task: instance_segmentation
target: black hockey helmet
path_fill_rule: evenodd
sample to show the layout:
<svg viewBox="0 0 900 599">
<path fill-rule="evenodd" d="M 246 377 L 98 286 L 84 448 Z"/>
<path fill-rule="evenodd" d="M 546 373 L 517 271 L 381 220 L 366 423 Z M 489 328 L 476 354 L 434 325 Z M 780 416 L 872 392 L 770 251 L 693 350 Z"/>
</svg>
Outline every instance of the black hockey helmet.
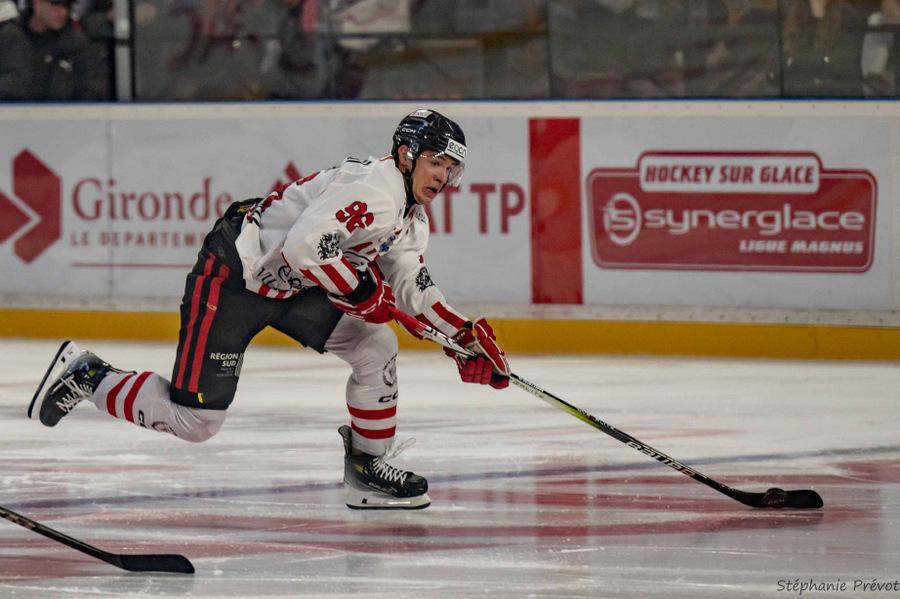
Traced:
<svg viewBox="0 0 900 599">
<path fill-rule="evenodd" d="M 435 151 L 440 155 L 445 155 L 456 161 L 448 180 L 449 185 L 458 186 L 461 181 L 467 152 L 465 136 L 460 126 L 452 120 L 435 111 L 427 109 L 419 109 L 405 117 L 398 125 L 393 136 L 393 144 L 391 152 L 397 162 L 400 145 L 408 145 L 413 163 L 426 148 Z"/>
</svg>

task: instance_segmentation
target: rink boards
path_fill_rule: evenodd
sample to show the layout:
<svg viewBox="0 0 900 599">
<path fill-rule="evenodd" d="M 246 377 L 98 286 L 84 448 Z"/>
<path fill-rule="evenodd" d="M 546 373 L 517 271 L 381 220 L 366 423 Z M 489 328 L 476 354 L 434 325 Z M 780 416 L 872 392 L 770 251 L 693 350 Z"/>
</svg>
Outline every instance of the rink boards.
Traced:
<svg viewBox="0 0 900 599">
<path fill-rule="evenodd" d="M 505 350 L 511 353 L 551 353 L 555 354 L 596 353 L 631 355 L 718 356 L 856 360 L 900 360 L 900 329 L 894 327 L 849 325 L 685 322 L 585 320 L 577 319 L 558 320 L 491 317 L 491 322 Z M 0 313 L 0 337 L 15 337 L 138 340 L 177 342 L 178 315 L 170 312 L 105 312 L 78 310 L 47 310 L 3 309 Z M 292 345 L 293 341 L 272 329 L 266 329 L 253 342 L 268 345 Z M 393 324 L 401 348 L 428 349 L 430 344 L 415 339 Z"/>
<path fill-rule="evenodd" d="M 427 264 L 432 277 L 455 305 L 493 316 L 512 350 L 896 359 L 898 284 L 895 239 L 898 217 L 893 198 L 898 112 L 895 104 L 828 102 L 642 102 L 494 103 L 460 102 L 434 106 L 463 124 L 471 153 L 461 188 L 443 192 L 430 207 L 431 235 Z M 339 162 L 346 154 L 383 156 L 396 120 L 419 105 L 407 103 L 244 104 L 0 106 L 0 200 L 1 334 L 19 336 L 81 336 L 172 340 L 177 330 L 176 313 L 185 274 L 207 229 L 232 201 L 264 195 L 275 186 Z M 260 341 L 279 343 L 275 334 Z"/>
</svg>

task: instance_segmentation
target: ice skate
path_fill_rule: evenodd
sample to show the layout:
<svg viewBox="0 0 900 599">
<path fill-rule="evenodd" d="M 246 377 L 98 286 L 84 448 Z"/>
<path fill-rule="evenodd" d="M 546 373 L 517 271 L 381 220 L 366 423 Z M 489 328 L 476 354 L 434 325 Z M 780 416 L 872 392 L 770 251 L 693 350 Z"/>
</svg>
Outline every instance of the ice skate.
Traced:
<svg viewBox="0 0 900 599">
<path fill-rule="evenodd" d="M 28 418 L 38 419 L 46 426 L 53 427 L 80 402 L 91 397 L 94 391 L 108 372 L 123 372 L 114 368 L 89 351 L 81 350 L 73 341 L 65 341 L 50 364 L 28 407 Z"/>
<path fill-rule="evenodd" d="M 402 447 L 387 456 L 374 456 L 366 454 L 352 455 L 351 428 L 344 424 L 338 431 L 344 440 L 345 456 L 344 484 L 346 491 L 346 506 L 355 509 L 422 509 L 430 506 L 430 499 L 427 494 L 428 484 L 425 478 L 408 471 L 403 471 L 388 464 L 383 460 L 397 455 Z"/>
</svg>

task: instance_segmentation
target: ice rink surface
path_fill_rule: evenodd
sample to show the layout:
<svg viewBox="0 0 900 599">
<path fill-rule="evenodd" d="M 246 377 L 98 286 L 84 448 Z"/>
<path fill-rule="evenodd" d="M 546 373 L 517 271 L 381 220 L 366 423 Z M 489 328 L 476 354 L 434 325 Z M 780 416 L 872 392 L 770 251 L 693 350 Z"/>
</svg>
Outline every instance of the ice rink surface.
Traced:
<svg viewBox="0 0 900 599">
<path fill-rule="evenodd" d="M 514 371 L 577 406 L 721 482 L 752 492 L 774 487 L 816 489 L 826 501 L 824 510 L 753 510 L 703 486 L 516 388 L 500 392 L 459 383 L 453 364 L 438 352 L 402 352 L 398 362 L 401 396 L 399 437 L 418 440 L 392 462 L 429 478 L 433 505 L 424 511 L 356 511 L 345 508 L 341 491 L 342 447 L 336 428 L 347 421 L 343 390 L 348 370 L 337 358 L 300 349 L 251 347 L 246 357 L 237 397 L 219 436 L 197 445 L 113 419 L 85 402 L 52 430 L 25 418 L 27 404 L 59 342 L 5 339 L 0 345 L 0 504 L 70 535 L 116 553 L 183 553 L 197 566 L 195 575 L 127 573 L 0 519 L 0 597 L 93 597 L 137 595 L 208 597 L 667 597 L 798 597 L 800 584 L 833 585 L 831 592 L 804 590 L 802 597 L 900 597 L 900 589 L 873 591 L 860 585 L 900 580 L 900 369 L 892 363 L 534 356 L 509 356 Z M 78 342 L 120 368 L 170 373 L 175 345 Z"/>
</svg>

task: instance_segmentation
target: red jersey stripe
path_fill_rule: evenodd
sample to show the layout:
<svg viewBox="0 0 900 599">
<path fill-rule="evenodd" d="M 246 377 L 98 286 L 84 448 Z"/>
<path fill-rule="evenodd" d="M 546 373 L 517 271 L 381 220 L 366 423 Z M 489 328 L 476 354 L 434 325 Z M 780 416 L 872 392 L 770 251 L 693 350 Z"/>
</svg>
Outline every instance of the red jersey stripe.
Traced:
<svg viewBox="0 0 900 599">
<path fill-rule="evenodd" d="M 110 415 L 117 418 L 116 404 L 119 393 L 128 381 L 133 377 L 135 373 L 129 373 L 107 393 L 107 410 Z"/>
<path fill-rule="evenodd" d="M 441 318 L 457 329 L 461 327 L 466 321 L 450 311 L 448 307 L 438 301 L 430 307 L 437 313 L 437 315 Z"/>
<path fill-rule="evenodd" d="M 301 269 L 300 272 L 307 278 L 315 284 L 320 287 L 325 287 L 321 283 L 319 279 L 314 275 L 310 269 Z"/>
<path fill-rule="evenodd" d="M 349 277 L 353 282 L 354 286 L 357 284 L 359 279 L 357 271 L 354 266 L 350 263 L 346 257 L 341 257 L 341 264 L 348 272 L 344 274 Z"/>
<path fill-rule="evenodd" d="M 393 437 L 396 432 L 396 427 L 392 427 L 385 429 L 364 429 L 359 427 L 355 424 L 351 422 L 352 429 L 362 436 L 369 439 L 384 439 Z"/>
<path fill-rule="evenodd" d="M 123 407 L 123 414 L 126 419 L 131 422 L 134 422 L 133 410 L 133 406 L 139 392 L 146 379 L 150 376 L 151 372 L 144 372 L 140 374 L 131 387 L 125 399 Z"/>
<path fill-rule="evenodd" d="M 351 416 L 363 419 L 372 420 L 377 420 L 390 418 L 395 416 L 397 411 L 397 406 L 376 410 L 370 410 L 355 408 L 348 405 L 348 410 Z"/>
<path fill-rule="evenodd" d="M 377 262 L 370 262 L 369 265 L 371 270 L 372 270 L 377 274 L 380 279 L 384 280 L 385 276 L 383 271 L 380 267 Z"/>
<path fill-rule="evenodd" d="M 419 339 L 423 339 L 422 335 L 415 330 L 406 327 L 403 323 L 398 320 L 397 322 L 399 326 L 400 326 L 410 334 L 414 336 L 415 338 Z M 424 323 L 429 324 L 424 320 L 422 315 L 415 317 Z"/>
<path fill-rule="evenodd" d="M 342 260 L 341 264 L 337 268 L 333 265 L 325 264 L 320 267 L 323 272 L 334 285 L 338 293 L 345 295 L 351 293 L 358 283 L 358 279 L 352 267 L 346 260 Z"/>
</svg>

